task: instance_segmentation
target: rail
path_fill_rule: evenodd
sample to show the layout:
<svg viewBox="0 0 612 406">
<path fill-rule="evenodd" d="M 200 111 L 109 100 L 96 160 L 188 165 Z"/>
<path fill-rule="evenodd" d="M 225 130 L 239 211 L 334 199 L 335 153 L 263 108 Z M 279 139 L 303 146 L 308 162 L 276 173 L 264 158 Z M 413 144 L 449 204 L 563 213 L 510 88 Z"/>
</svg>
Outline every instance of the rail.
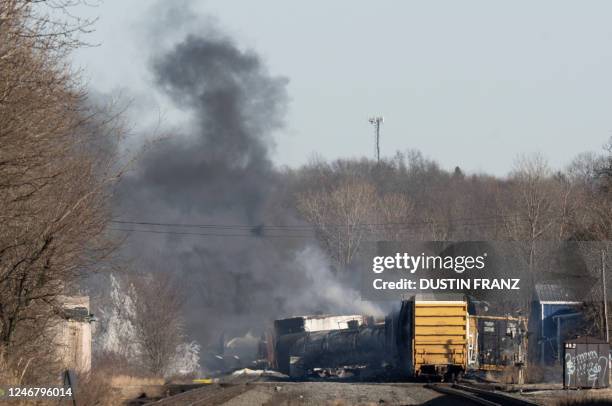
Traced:
<svg viewBox="0 0 612 406">
<path fill-rule="evenodd" d="M 216 404 L 220 404 L 240 395 L 253 388 L 248 383 L 238 384 L 220 383 L 222 384 L 213 384 L 194 389 L 150 403 L 145 404 L 152 406 L 207 406 Z"/>
<path fill-rule="evenodd" d="M 488 406 L 537 406 L 537 403 L 536 403 L 500 392 L 493 390 L 487 390 L 459 384 L 428 384 L 426 387 L 441 393 L 466 399 L 478 404 Z"/>
</svg>

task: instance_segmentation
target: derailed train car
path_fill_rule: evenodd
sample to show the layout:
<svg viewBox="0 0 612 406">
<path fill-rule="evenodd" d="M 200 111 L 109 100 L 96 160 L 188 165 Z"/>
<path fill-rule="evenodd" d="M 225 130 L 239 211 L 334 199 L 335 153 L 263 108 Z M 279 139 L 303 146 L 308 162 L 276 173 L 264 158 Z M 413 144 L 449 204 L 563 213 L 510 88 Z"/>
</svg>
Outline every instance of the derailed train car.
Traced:
<svg viewBox="0 0 612 406">
<path fill-rule="evenodd" d="M 467 337 L 468 321 L 467 304 L 465 300 L 443 301 L 413 299 L 409 301 L 403 301 L 399 310 L 389 315 L 383 323 L 354 323 L 346 329 L 323 331 L 298 331 L 301 329 L 286 329 L 287 323 L 276 323 L 273 343 L 269 357 L 273 364 L 279 371 L 294 376 L 301 376 L 317 369 L 330 369 L 350 366 L 365 367 L 371 371 L 378 371 L 402 377 L 429 375 L 445 376 L 449 378 L 457 377 L 467 369 Z"/>
<path fill-rule="evenodd" d="M 472 351 L 467 365 L 473 369 L 502 372 L 510 367 L 525 366 L 527 351 L 527 318 L 523 317 L 480 315 L 469 315 L 470 327 L 469 347 Z"/>
<path fill-rule="evenodd" d="M 277 366 L 278 370 L 292 376 L 301 376 L 316 369 L 329 369 L 358 366 L 366 366 L 371 369 L 383 368 L 389 364 L 392 347 L 387 339 L 385 325 L 363 326 L 351 329 L 297 333 L 281 336 L 275 346 Z"/>
</svg>

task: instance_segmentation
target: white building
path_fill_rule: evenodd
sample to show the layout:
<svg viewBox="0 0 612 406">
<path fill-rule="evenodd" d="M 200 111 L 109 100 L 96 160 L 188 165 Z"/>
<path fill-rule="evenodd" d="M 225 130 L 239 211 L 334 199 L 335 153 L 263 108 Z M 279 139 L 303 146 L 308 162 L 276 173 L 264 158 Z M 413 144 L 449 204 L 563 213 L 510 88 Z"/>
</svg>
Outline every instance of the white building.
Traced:
<svg viewBox="0 0 612 406">
<path fill-rule="evenodd" d="M 58 332 L 57 336 L 58 350 L 58 355 L 65 369 L 72 369 L 81 372 L 88 372 L 91 368 L 92 340 L 91 323 L 93 319 L 89 311 L 90 305 L 88 296 L 74 296 L 72 297 L 62 297 L 64 318 L 57 326 Z"/>
</svg>

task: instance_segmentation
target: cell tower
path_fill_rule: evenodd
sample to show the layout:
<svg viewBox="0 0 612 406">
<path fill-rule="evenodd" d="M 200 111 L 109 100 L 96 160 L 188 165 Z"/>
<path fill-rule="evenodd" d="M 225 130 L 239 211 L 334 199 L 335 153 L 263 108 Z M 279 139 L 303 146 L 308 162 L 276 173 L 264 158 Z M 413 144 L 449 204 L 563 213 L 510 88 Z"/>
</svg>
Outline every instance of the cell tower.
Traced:
<svg viewBox="0 0 612 406">
<path fill-rule="evenodd" d="M 375 149 L 377 160 L 377 162 L 380 162 L 380 126 L 383 121 L 384 121 L 382 116 L 374 116 L 376 117 L 371 117 L 370 116 L 369 121 L 375 128 Z"/>
</svg>

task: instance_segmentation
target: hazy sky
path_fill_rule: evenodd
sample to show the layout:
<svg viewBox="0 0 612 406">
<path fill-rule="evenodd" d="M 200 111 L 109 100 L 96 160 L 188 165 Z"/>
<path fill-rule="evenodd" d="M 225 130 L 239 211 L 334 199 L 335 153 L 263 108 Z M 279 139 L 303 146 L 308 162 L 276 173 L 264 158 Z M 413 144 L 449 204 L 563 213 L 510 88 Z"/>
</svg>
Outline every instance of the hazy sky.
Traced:
<svg viewBox="0 0 612 406">
<path fill-rule="evenodd" d="M 373 130 L 367 117 L 378 113 L 386 117 L 382 129 L 382 155 L 391 156 L 398 150 L 417 149 L 449 169 L 457 165 L 467 170 L 506 174 L 519 153 L 542 152 L 556 168 L 567 164 L 578 152 L 600 149 L 612 132 L 612 1 L 449 1 L 265 0 L 208 0 L 189 3 L 202 17 L 190 26 L 191 31 L 216 24 L 242 47 L 258 52 L 273 74 L 289 77 L 290 102 L 286 130 L 276 133 L 275 163 L 295 166 L 304 163 L 315 153 L 326 158 L 374 156 Z M 82 10 L 84 15 L 100 17 L 95 30 L 87 39 L 101 46 L 78 51 L 74 62 L 83 68 L 91 87 L 106 93 L 123 87 L 136 94 L 148 95 L 150 76 L 146 62 L 153 51 L 150 30 L 156 31 L 156 3 L 145 0 L 105 0 L 99 7 Z"/>
</svg>

